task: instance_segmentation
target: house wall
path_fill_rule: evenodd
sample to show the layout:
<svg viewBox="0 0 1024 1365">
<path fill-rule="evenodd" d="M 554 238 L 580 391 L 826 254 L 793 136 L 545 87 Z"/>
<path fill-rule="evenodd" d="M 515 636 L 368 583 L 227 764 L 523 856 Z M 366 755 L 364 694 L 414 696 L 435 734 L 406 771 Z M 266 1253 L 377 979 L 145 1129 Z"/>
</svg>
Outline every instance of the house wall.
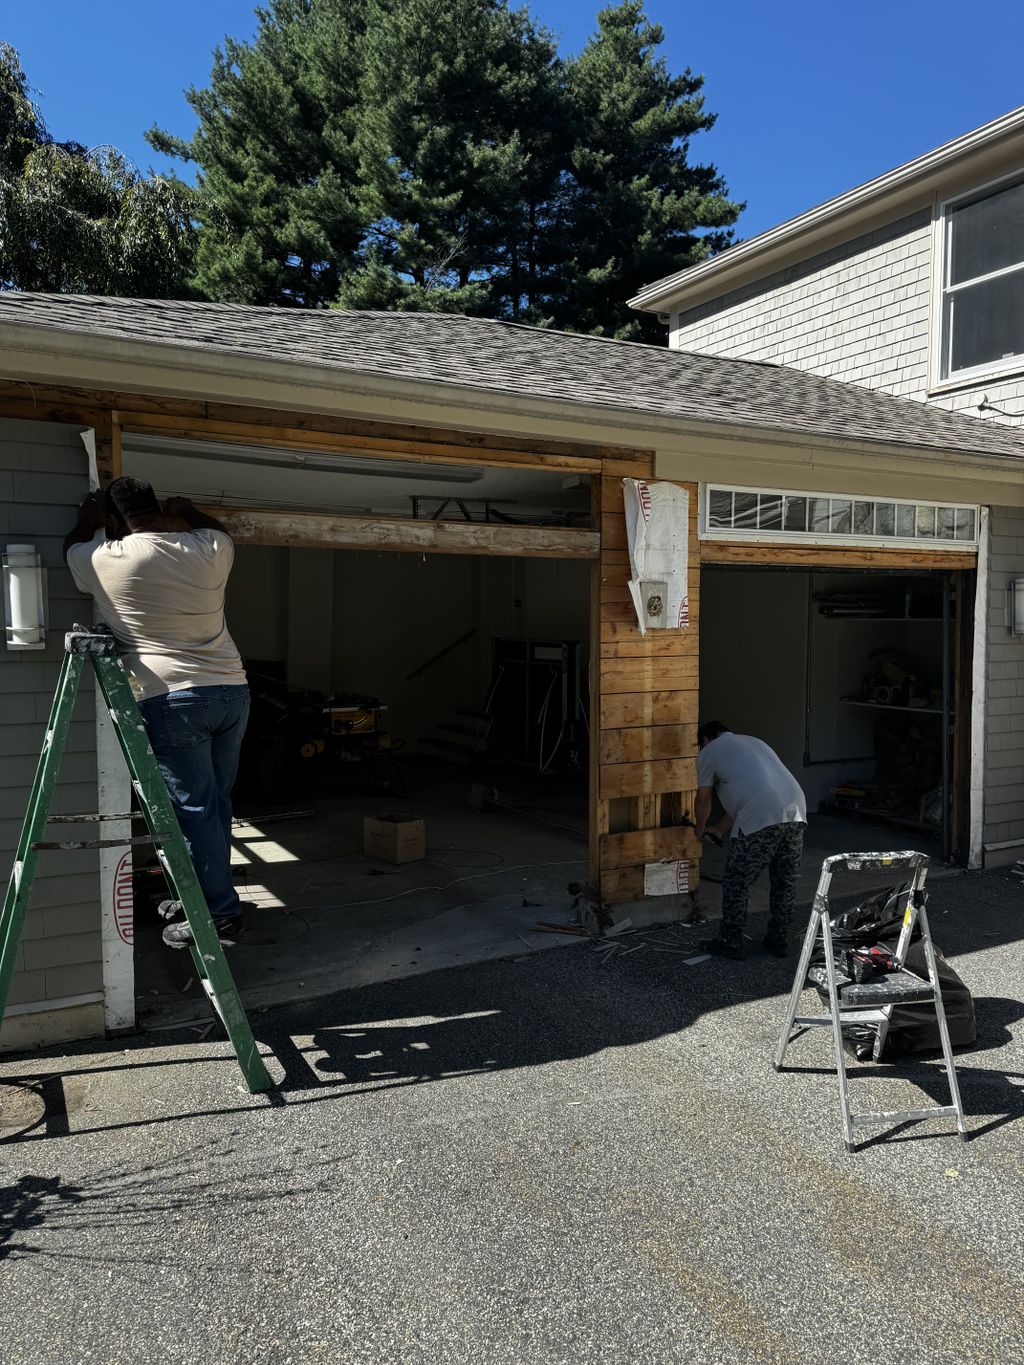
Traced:
<svg viewBox="0 0 1024 1365">
<path fill-rule="evenodd" d="M 13 859 L 63 655 L 63 633 L 77 621 L 91 621 L 91 605 L 75 588 L 61 556 L 62 539 L 74 520 L 74 511 L 88 490 L 87 457 L 76 426 L 0 419 L 0 543 L 34 543 L 48 569 L 48 641 L 44 651 L 11 651 L 0 645 L 0 864 L 5 882 Z M 94 850 L 41 854 L 0 1039 L 6 1047 L 103 1031 L 98 855 Z M 96 811 L 95 719 L 92 678 L 85 674 L 52 807 L 54 814 Z"/>
<path fill-rule="evenodd" d="M 677 348 L 788 365 L 1010 426 L 1024 426 L 1024 371 L 929 389 L 933 301 L 932 250 L 936 241 L 931 208 L 926 208 L 675 316 L 669 344 Z M 1024 645 L 1006 629 L 1006 585 L 1013 576 L 1024 574 L 1024 515 L 1016 509 L 992 507 L 991 522 L 983 841 L 987 845 L 1024 839 Z M 1024 852 L 1023 845 L 1007 850 L 987 850 L 985 864 L 1012 861 Z M 977 410 L 983 399 L 1004 411 L 985 415 Z"/>
<path fill-rule="evenodd" d="M 984 810 L 984 844 L 1024 840 L 1024 637 L 1012 636 L 1008 630 L 1006 590 L 1011 578 L 1024 576 L 1024 512 L 997 507 L 991 510 L 989 578 L 989 642 L 987 668 L 986 766 Z M 1008 850 L 987 850 L 986 866 L 1014 860 L 1024 855 L 1024 846 Z"/>
<path fill-rule="evenodd" d="M 952 385 L 938 384 L 929 366 L 932 336 L 934 211 L 928 206 L 795 264 L 674 315 L 669 344 L 674 348 L 790 366 L 828 377 L 935 404 L 948 410 L 1016 426 L 1024 425 L 1024 371 Z M 984 398 L 1005 413 L 979 413 L 978 406 Z"/>
<path fill-rule="evenodd" d="M 675 348 L 791 366 L 824 376 L 881 389 L 899 396 L 923 398 L 927 390 L 930 295 L 931 210 L 926 208 L 730 293 L 679 313 L 674 320 L 670 343 Z"/>
</svg>

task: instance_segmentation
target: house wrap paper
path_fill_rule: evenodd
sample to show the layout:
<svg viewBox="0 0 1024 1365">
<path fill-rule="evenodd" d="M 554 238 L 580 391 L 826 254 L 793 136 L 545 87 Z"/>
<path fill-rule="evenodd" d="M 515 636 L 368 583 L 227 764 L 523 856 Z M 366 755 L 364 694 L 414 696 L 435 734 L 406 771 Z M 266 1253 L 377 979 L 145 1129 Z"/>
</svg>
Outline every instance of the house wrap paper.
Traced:
<svg viewBox="0 0 1024 1365">
<path fill-rule="evenodd" d="M 641 634 L 646 634 L 653 614 L 647 605 L 653 590 L 644 591 L 643 584 L 664 584 L 665 601 L 662 619 L 666 628 L 687 627 L 689 623 L 688 602 L 688 532 L 689 492 L 669 482 L 650 482 L 626 478 L 624 482 L 625 509 L 631 574 L 629 584 Z"/>
</svg>

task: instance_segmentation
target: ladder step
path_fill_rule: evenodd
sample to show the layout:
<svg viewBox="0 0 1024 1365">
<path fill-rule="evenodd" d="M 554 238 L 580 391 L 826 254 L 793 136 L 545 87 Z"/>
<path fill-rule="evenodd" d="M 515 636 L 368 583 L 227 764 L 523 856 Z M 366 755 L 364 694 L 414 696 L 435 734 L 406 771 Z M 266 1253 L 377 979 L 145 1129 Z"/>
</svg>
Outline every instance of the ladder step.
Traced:
<svg viewBox="0 0 1024 1365">
<path fill-rule="evenodd" d="M 107 814 L 48 815 L 47 824 L 94 823 L 99 823 L 111 821 L 140 820 L 144 819 L 143 812 L 134 812 Z"/>
<path fill-rule="evenodd" d="M 489 712 L 471 709 L 462 709 L 454 712 L 455 716 L 482 721 L 490 721 L 492 718 Z"/>
<path fill-rule="evenodd" d="M 430 747 L 467 757 L 472 757 L 474 752 L 473 747 L 456 741 L 439 738 L 429 738 L 422 742 Z"/>
<path fill-rule="evenodd" d="M 854 1010 L 840 1009 L 839 1018 L 841 1024 L 854 1024 L 879 1023 L 889 1018 L 884 1008 L 864 1007 Z M 833 1020 L 829 1013 L 811 1016 L 799 1016 L 794 1019 L 793 1023 L 795 1027 L 831 1027 Z"/>
<path fill-rule="evenodd" d="M 35 851 L 66 851 L 88 849 L 122 848 L 128 845 L 146 845 L 160 842 L 170 837 L 165 834 L 156 836 L 148 835 L 119 839 L 79 841 L 33 841 L 30 846 Z"/>
<path fill-rule="evenodd" d="M 439 724 L 438 729 L 446 732 L 468 736 L 475 740 L 481 737 L 481 731 L 479 727 L 475 727 L 463 725 L 453 722 L 447 722 Z"/>
</svg>

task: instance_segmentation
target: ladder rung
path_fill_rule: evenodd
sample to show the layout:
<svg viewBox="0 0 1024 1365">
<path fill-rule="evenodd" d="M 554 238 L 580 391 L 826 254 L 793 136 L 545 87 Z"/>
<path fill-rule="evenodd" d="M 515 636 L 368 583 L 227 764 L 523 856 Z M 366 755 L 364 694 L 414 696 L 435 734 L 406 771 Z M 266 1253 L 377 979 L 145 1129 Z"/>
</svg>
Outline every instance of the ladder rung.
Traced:
<svg viewBox="0 0 1024 1365">
<path fill-rule="evenodd" d="M 36 851 L 66 851 L 88 849 L 121 848 L 130 845 L 143 845 L 158 842 L 168 837 L 164 835 L 154 836 L 153 835 L 138 836 L 121 839 L 81 841 L 47 841 L 33 842 L 30 847 Z"/>
<path fill-rule="evenodd" d="M 872 1023 L 880 1023 L 888 1018 L 884 1009 L 873 1007 L 863 1007 L 855 1009 L 841 1009 L 839 1013 L 840 1024 L 859 1024 Z M 834 1020 L 831 1013 L 812 1016 L 798 1016 L 793 1020 L 794 1027 L 821 1027 L 830 1026 Z"/>
<path fill-rule="evenodd" d="M 98 823 L 110 821 L 138 820 L 144 818 L 141 812 L 130 812 L 126 813 L 102 814 L 52 815 L 47 817 L 47 824 L 92 823 Z"/>
<path fill-rule="evenodd" d="M 853 1126 L 861 1127 L 875 1124 L 909 1122 L 938 1117 L 957 1117 L 957 1108 L 953 1105 L 946 1106 L 886 1112 L 851 1114 L 850 1121 Z"/>
</svg>

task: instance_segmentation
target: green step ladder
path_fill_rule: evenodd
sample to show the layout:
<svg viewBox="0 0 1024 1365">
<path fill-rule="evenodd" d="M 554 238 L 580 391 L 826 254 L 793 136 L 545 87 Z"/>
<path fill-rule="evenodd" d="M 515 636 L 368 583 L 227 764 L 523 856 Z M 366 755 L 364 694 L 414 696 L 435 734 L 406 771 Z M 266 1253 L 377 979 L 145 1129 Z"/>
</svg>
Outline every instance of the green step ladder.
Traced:
<svg viewBox="0 0 1024 1365">
<path fill-rule="evenodd" d="M 269 1091 L 274 1084 L 260 1054 L 200 886 L 166 786 L 159 769 L 112 634 L 106 627 L 75 627 L 65 637 L 65 654 L 0 919 L 0 1013 L 3 1017 L 40 851 L 108 847 L 152 843 L 177 900 L 181 903 L 194 938 L 190 946 L 196 972 L 229 1037 L 250 1093 Z M 131 814 L 50 816 L 49 811 L 86 660 L 91 662 L 150 834 L 127 839 L 68 842 L 43 840 L 47 825 L 133 818 Z"/>
</svg>

